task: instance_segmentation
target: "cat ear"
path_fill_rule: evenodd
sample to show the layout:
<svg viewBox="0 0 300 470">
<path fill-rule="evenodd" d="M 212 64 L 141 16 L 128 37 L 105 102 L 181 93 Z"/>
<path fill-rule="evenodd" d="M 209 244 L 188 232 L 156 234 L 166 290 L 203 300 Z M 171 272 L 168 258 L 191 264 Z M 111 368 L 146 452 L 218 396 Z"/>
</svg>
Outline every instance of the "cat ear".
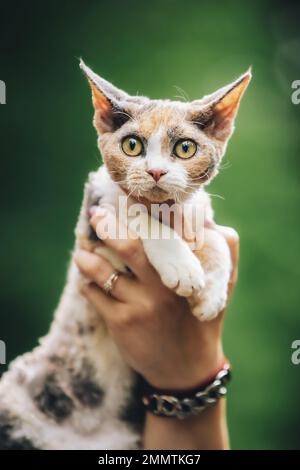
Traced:
<svg viewBox="0 0 300 470">
<path fill-rule="evenodd" d="M 116 130 L 129 120 L 137 109 L 143 97 L 132 97 L 96 74 L 81 60 L 80 63 L 80 67 L 85 74 L 90 84 L 92 92 L 92 98 L 95 111 L 94 120 L 94 124 L 99 133 L 112 132 Z"/>
<path fill-rule="evenodd" d="M 192 113 L 191 120 L 195 122 L 205 132 L 212 137 L 223 142 L 227 141 L 231 135 L 234 129 L 234 122 L 239 106 L 242 97 L 252 77 L 250 68 L 249 70 L 232 83 L 218 90 L 214 93 L 203 98 L 192 102 Z"/>
</svg>

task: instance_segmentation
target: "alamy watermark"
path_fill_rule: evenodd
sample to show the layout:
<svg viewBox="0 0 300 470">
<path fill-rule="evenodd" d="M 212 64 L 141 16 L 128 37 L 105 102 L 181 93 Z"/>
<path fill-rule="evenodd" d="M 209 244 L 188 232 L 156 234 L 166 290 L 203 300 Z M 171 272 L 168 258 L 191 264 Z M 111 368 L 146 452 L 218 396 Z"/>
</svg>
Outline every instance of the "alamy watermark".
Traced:
<svg viewBox="0 0 300 470">
<path fill-rule="evenodd" d="M 4 341 L 0 340 L 0 365 L 5 365 L 6 363 L 6 345 Z"/>
<path fill-rule="evenodd" d="M 196 250 L 201 248 L 204 242 L 205 212 L 205 207 L 188 203 L 182 205 L 176 204 L 151 204 L 150 208 L 140 203 L 136 203 L 129 205 L 127 196 L 119 196 L 118 205 L 118 211 L 114 205 L 104 204 L 99 207 L 94 207 L 93 215 L 99 215 L 99 220 L 97 224 L 96 232 L 99 238 L 103 240 L 108 239 L 140 239 L 145 240 L 149 239 L 156 240 L 160 239 L 169 240 L 180 237 L 187 241 L 192 250 Z"/>
<path fill-rule="evenodd" d="M 6 85 L 4 81 L 0 80 L 0 104 L 6 104 Z"/>
<path fill-rule="evenodd" d="M 291 362 L 295 365 L 299 365 L 300 363 L 300 340 L 294 340 L 291 346 L 291 347 L 293 351 L 291 357 Z"/>
<path fill-rule="evenodd" d="M 291 88 L 294 90 L 291 96 L 291 100 L 294 105 L 296 105 L 300 104 L 300 80 L 294 80 L 291 85 Z"/>
</svg>

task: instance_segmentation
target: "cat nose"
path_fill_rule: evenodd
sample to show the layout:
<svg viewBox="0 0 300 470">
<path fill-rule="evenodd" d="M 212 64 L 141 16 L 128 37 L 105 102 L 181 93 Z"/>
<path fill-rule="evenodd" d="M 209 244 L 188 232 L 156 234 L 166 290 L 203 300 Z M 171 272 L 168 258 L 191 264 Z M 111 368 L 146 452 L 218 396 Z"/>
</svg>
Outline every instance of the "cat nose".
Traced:
<svg viewBox="0 0 300 470">
<path fill-rule="evenodd" d="M 147 170 L 147 173 L 152 176 L 155 181 L 158 182 L 161 177 L 167 173 L 167 171 L 166 170 L 156 169 L 149 169 L 151 170 Z"/>
</svg>

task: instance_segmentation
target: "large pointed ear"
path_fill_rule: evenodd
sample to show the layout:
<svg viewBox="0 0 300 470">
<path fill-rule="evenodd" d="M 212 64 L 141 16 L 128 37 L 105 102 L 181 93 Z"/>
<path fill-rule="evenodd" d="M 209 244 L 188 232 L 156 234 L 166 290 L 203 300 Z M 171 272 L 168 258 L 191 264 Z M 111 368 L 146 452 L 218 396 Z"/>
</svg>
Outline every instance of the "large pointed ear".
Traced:
<svg viewBox="0 0 300 470">
<path fill-rule="evenodd" d="M 132 97 L 96 74 L 81 60 L 80 63 L 80 67 L 86 75 L 92 90 L 92 98 L 95 111 L 94 120 L 94 124 L 97 130 L 100 134 L 106 132 L 112 132 L 119 128 L 132 117 L 142 103 L 142 99 L 147 100 L 143 97 Z"/>
<path fill-rule="evenodd" d="M 234 120 L 236 116 L 241 99 L 252 77 L 250 68 L 249 70 L 236 80 L 230 84 L 207 96 L 200 100 L 193 101 L 191 104 L 191 112 L 190 119 L 205 132 L 212 137 L 222 142 L 226 142 L 231 135 L 234 129 Z"/>
</svg>

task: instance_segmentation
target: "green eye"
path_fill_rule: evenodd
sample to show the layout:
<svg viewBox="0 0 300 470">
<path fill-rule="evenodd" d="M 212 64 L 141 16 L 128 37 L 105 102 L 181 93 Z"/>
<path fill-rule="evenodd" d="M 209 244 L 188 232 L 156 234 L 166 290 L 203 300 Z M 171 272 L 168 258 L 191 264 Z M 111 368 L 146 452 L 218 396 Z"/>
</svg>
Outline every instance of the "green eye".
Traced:
<svg viewBox="0 0 300 470">
<path fill-rule="evenodd" d="M 138 138 L 134 136 L 127 136 L 122 142 L 122 149 L 125 154 L 129 156 L 137 156 L 141 154 L 143 150 L 143 146 L 142 141 Z"/>
<path fill-rule="evenodd" d="M 183 140 L 181 140 L 176 143 L 173 151 L 176 156 L 180 158 L 187 159 L 192 157 L 196 153 L 197 147 L 196 143 L 194 141 L 187 139 Z"/>
</svg>

